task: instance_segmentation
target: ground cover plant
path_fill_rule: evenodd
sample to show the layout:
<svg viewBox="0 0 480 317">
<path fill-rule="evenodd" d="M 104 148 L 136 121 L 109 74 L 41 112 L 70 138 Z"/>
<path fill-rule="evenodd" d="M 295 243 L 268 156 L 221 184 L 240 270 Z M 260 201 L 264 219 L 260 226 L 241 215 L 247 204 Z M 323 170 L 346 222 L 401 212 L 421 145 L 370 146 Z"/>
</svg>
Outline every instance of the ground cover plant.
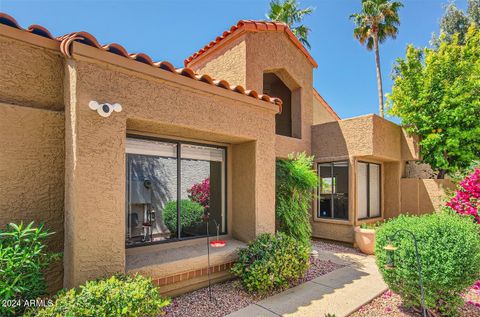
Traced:
<svg viewBox="0 0 480 317">
<path fill-rule="evenodd" d="M 48 267 L 51 262 L 59 259 L 61 255 L 57 253 L 48 252 L 45 242 L 52 233 L 45 229 L 43 225 L 35 227 L 33 221 L 26 226 L 22 223 L 18 224 L 10 223 L 4 229 L 0 230 L 0 299 L 3 301 L 0 304 L 0 316 L 15 316 L 21 314 L 25 308 L 24 301 L 37 299 L 37 298 L 46 294 L 46 284 L 43 270 Z"/>
<path fill-rule="evenodd" d="M 318 177 L 316 173 L 312 168 L 313 164 L 313 157 L 308 156 L 303 152 L 298 154 L 292 154 L 285 160 L 278 160 L 276 163 L 276 214 L 279 230 L 293 237 L 306 244 L 309 244 L 312 231 L 310 220 L 310 209 L 313 196 L 313 191 L 318 187 Z"/>
<path fill-rule="evenodd" d="M 157 287 L 152 284 L 151 280 L 140 275 L 131 276 L 118 274 L 106 279 L 101 279 L 87 282 L 78 288 L 60 292 L 56 297 L 53 305 L 35 311 L 31 311 L 26 315 L 39 317 L 74 316 L 94 317 L 99 316 L 109 317 L 120 316 L 157 316 L 163 314 L 163 309 L 170 304 L 170 300 L 160 296 Z"/>
<path fill-rule="evenodd" d="M 298 279 L 306 272 L 309 266 L 309 256 L 311 247 L 281 232 L 275 235 L 269 234 L 260 234 L 254 241 L 250 242 L 247 248 L 244 248 L 239 251 L 239 259 L 233 266 L 232 271 L 241 281 L 245 289 L 249 292 L 265 293 L 274 289 L 287 286 L 292 281 Z"/>
<path fill-rule="evenodd" d="M 422 275 L 425 292 L 426 306 L 430 311 L 446 316 L 455 316 L 459 307 L 463 305 L 461 294 L 475 283 L 480 277 L 480 236 L 478 226 L 469 219 L 448 211 L 420 216 L 410 216 L 402 215 L 383 224 L 376 234 L 376 247 L 375 252 L 379 268 L 390 289 L 401 296 L 406 307 L 421 307 L 421 302 L 416 259 L 413 239 L 408 234 L 398 234 L 395 240 L 390 242 L 399 248 L 395 252 L 395 269 L 386 269 L 387 259 L 386 252 L 383 248 L 389 243 L 393 234 L 399 230 L 408 229 L 417 237 L 422 266 Z"/>
</svg>

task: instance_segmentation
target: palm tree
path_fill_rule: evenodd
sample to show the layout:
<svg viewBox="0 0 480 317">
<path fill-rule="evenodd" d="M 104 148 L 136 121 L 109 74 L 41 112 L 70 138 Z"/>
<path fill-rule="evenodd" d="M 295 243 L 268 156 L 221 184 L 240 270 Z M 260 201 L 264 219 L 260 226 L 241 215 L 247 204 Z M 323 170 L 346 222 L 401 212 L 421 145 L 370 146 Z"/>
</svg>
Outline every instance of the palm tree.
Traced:
<svg viewBox="0 0 480 317">
<path fill-rule="evenodd" d="M 362 12 L 350 15 L 356 25 L 354 32 L 354 36 L 362 45 L 366 44 L 367 50 L 375 50 L 375 57 L 377 77 L 379 105 L 380 109 L 380 115 L 384 118 L 384 105 L 382 79 L 380 65 L 379 44 L 384 42 L 389 37 L 396 38 L 398 31 L 398 27 L 400 23 L 398 11 L 403 5 L 400 1 L 377 0 L 362 0 Z"/>
<path fill-rule="evenodd" d="M 298 8 L 299 4 L 296 0 L 272 0 L 270 3 L 270 9 L 266 17 L 272 21 L 279 22 L 283 22 L 289 26 L 289 27 L 302 44 L 309 48 L 311 47 L 307 39 L 310 30 L 307 26 L 301 25 L 294 27 L 294 24 L 301 22 L 305 16 L 310 14 L 315 10 L 312 8 L 300 9 Z"/>
</svg>

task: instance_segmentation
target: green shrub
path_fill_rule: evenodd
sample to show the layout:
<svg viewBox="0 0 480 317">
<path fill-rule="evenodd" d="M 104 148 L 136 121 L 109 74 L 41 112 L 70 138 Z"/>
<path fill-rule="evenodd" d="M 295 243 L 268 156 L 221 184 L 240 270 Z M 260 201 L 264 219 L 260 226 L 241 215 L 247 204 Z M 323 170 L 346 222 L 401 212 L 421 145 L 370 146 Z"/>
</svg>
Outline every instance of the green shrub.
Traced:
<svg viewBox="0 0 480 317">
<path fill-rule="evenodd" d="M 318 177 L 316 173 L 312 168 L 313 162 L 313 157 L 308 156 L 304 153 L 292 154 L 285 160 L 277 160 L 276 165 L 276 214 L 279 225 L 279 230 L 297 239 L 306 244 L 309 244 L 312 232 L 310 218 L 311 203 L 313 199 L 313 191 L 318 187 Z"/>
<path fill-rule="evenodd" d="M 106 317 L 123 316 L 157 316 L 162 313 L 162 309 L 170 304 L 170 300 L 163 298 L 159 295 L 158 290 L 151 282 L 151 280 L 139 275 L 131 276 L 118 274 L 106 279 L 97 280 L 88 282 L 76 289 L 71 289 L 67 291 L 62 291 L 56 296 L 54 305 L 39 309 L 35 312 L 30 312 L 29 316 L 44 317 L 53 317 L 60 316 L 73 317 L 77 316 L 90 317 L 102 316 Z"/>
<path fill-rule="evenodd" d="M 181 224 L 182 228 L 187 228 L 194 224 L 202 221 L 202 217 L 204 213 L 204 207 L 200 204 L 191 200 L 187 199 L 183 199 L 181 202 Z M 168 201 L 164 207 L 163 215 L 165 224 L 172 233 L 177 232 L 177 201 Z"/>
<path fill-rule="evenodd" d="M 3 305 L 0 302 L 0 316 L 7 316 L 19 315 L 24 311 L 22 300 L 32 300 L 46 294 L 46 285 L 43 270 L 53 261 L 60 258 L 60 254 L 47 252 L 46 248 L 45 241 L 51 234 L 41 225 L 38 227 L 34 227 L 32 222 L 25 226 L 21 223 L 18 225 L 11 223 L 7 225 L 5 229 L 0 230 L 0 299 L 5 300 L 13 300 L 20 304 L 15 307 L 12 305 Z"/>
<path fill-rule="evenodd" d="M 304 244 L 289 236 L 283 233 L 277 233 L 277 235 L 266 234 L 262 234 L 255 240 L 249 243 L 248 247 L 240 250 L 239 255 L 239 259 L 232 268 L 232 272 L 241 279 L 243 285 L 247 291 L 252 292 L 264 293 L 279 287 L 284 287 L 288 285 L 290 281 L 298 279 L 307 271 L 309 264 L 309 256 L 310 248 Z"/>
<path fill-rule="evenodd" d="M 385 281 L 392 290 L 400 295 L 407 306 L 421 307 L 421 299 L 418 280 L 418 274 L 413 239 L 407 234 L 399 233 L 391 243 L 399 248 L 395 251 L 395 269 L 386 269 L 386 252 L 383 248 L 389 241 L 391 236 L 399 229 L 409 229 L 417 238 L 422 267 L 422 274 L 427 308 L 436 310 L 441 314 L 447 316 L 454 316 L 459 306 L 463 304 L 460 294 L 480 277 L 480 236 L 478 226 L 468 219 L 463 218 L 450 212 L 442 212 L 423 216 L 408 216 L 402 215 L 383 224 L 376 233 L 376 253 L 377 262 Z"/>
</svg>

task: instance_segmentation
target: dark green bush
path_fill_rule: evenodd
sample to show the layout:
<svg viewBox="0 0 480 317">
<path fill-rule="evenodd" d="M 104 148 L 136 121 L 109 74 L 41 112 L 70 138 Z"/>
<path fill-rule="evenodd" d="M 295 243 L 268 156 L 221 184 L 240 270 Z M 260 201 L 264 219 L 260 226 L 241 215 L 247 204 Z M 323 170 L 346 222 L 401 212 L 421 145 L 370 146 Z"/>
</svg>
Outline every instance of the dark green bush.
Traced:
<svg viewBox="0 0 480 317">
<path fill-rule="evenodd" d="M 263 234 L 257 237 L 257 239 L 249 243 L 248 247 L 240 250 L 239 255 L 239 259 L 232 268 L 232 272 L 241 279 L 243 285 L 247 291 L 252 292 L 264 293 L 276 288 L 288 286 L 289 282 L 300 278 L 307 270 L 309 266 L 309 256 L 310 248 L 304 244 L 289 236 L 283 233 L 277 233 L 277 235 Z"/>
<path fill-rule="evenodd" d="M 421 216 L 400 216 L 383 224 L 376 233 L 376 247 L 375 251 L 377 262 L 385 281 L 392 290 L 400 295 L 407 306 L 421 307 L 421 301 L 414 245 L 412 238 L 408 234 L 399 233 L 391 243 L 399 248 L 395 252 L 395 269 L 386 269 L 386 251 L 382 248 L 389 243 L 390 238 L 397 230 L 406 229 L 412 232 L 418 240 L 419 253 L 421 258 L 423 282 L 425 291 L 427 308 L 434 310 L 445 316 L 455 316 L 458 307 L 464 304 L 460 294 L 480 277 L 480 237 L 479 226 L 471 221 L 447 211 L 439 213 Z"/>
<path fill-rule="evenodd" d="M 50 233 L 41 225 L 38 227 L 34 227 L 33 222 L 25 226 L 21 223 L 18 225 L 12 223 L 7 225 L 5 229 L 0 230 L 0 299 L 7 301 L 15 301 L 17 305 L 4 305 L 0 302 L 0 316 L 12 316 L 22 314 L 24 305 L 22 301 L 27 300 L 33 300 L 41 296 L 46 294 L 46 286 L 43 271 L 53 261 L 60 258 L 60 254 L 47 252 L 45 242 Z"/>
<path fill-rule="evenodd" d="M 187 199 L 183 199 L 181 202 L 181 224 L 182 228 L 187 228 L 193 225 L 202 221 L 202 217 L 204 213 L 204 207 L 200 204 L 191 200 Z M 169 201 L 164 207 L 163 215 L 165 224 L 172 233 L 177 232 L 177 201 Z"/>
<path fill-rule="evenodd" d="M 170 300 L 161 297 L 157 289 L 151 282 L 151 280 L 140 275 L 132 276 L 118 274 L 106 279 L 90 281 L 76 289 L 71 289 L 67 291 L 61 291 L 56 297 L 53 305 L 28 314 L 31 316 L 41 317 L 72 316 L 93 317 L 100 316 L 105 317 L 128 316 L 157 316 L 162 313 L 162 309 L 170 304 Z"/>
<path fill-rule="evenodd" d="M 276 215 L 280 231 L 284 232 L 288 235 L 294 237 L 304 243 L 309 244 L 312 232 L 310 218 L 311 203 L 313 199 L 313 193 L 318 185 L 318 177 L 316 173 L 312 168 L 313 162 L 313 157 L 308 156 L 303 152 L 298 154 L 292 154 L 285 160 L 277 160 L 276 165 Z"/>
</svg>

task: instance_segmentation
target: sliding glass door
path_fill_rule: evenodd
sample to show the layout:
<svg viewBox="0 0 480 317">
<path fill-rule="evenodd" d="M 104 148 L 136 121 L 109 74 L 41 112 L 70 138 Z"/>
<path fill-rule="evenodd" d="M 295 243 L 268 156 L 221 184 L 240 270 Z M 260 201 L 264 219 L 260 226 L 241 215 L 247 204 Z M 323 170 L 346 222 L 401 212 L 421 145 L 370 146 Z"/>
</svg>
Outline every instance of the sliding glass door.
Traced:
<svg viewBox="0 0 480 317">
<path fill-rule="evenodd" d="M 358 219 L 362 219 L 380 217 L 381 215 L 381 167 L 379 164 L 364 162 L 357 162 L 357 197 L 357 213 Z"/>
<path fill-rule="evenodd" d="M 216 234 L 218 228 L 220 234 L 226 234 L 226 210 L 225 206 L 226 168 L 226 151 L 223 147 L 195 144 L 173 141 L 162 141 L 132 138 L 127 138 L 126 151 L 126 246 L 133 246 L 159 242 L 164 242 L 206 236 L 206 226 L 203 220 L 205 214 L 210 214 L 210 235 Z"/>
</svg>

